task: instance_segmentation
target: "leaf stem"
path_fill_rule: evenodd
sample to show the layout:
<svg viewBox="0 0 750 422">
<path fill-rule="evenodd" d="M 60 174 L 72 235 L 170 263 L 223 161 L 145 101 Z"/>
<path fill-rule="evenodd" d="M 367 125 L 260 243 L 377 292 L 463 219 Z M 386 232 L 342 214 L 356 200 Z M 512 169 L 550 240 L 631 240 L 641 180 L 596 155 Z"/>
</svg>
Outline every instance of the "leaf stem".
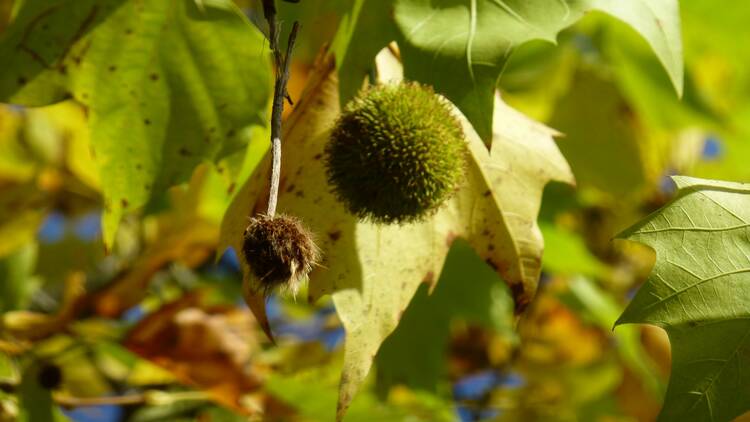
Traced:
<svg viewBox="0 0 750 422">
<path fill-rule="evenodd" d="M 291 55 L 299 27 L 299 23 L 295 20 L 288 40 L 285 54 L 283 58 L 278 46 L 279 26 L 276 16 L 274 0 L 263 0 L 264 15 L 269 25 L 269 40 L 275 63 L 276 71 L 276 76 L 272 109 L 271 122 L 272 165 L 267 215 L 271 217 L 275 215 L 277 207 L 281 168 L 281 126 L 285 99 L 292 104 L 286 89 L 288 80 Z"/>
</svg>

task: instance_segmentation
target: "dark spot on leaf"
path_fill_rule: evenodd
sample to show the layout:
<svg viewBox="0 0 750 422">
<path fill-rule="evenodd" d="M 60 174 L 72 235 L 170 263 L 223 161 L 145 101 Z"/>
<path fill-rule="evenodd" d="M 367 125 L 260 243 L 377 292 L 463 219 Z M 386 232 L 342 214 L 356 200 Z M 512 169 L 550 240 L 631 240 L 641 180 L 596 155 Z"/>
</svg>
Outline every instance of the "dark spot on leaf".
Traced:
<svg viewBox="0 0 750 422">
<path fill-rule="evenodd" d="M 430 284 L 434 283 L 435 279 L 435 275 L 434 271 L 429 271 L 425 276 L 422 281 L 424 283 Z"/>
<path fill-rule="evenodd" d="M 335 241 L 339 240 L 342 234 L 343 233 L 339 230 L 331 232 L 329 232 L 328 235 L 331 240 L 335 242 Z"/>
<path fill-rule="evenodd" d="M 149 76 L 152 81 L 158 81 L 159 79 L 159 75 L 155 73 L 151 73 L 150 76 Z"/>
<path fill-rule="evenodd" d="M 295 196 L 299 198 L 304 198 L 304 192 L 303 192 L 300 190 L 295 193 Z"/>
<path fill-rule="evenodd" d="M 236 186 L 236 185 L 233 181 L 228 188 L 227 191 L 228 194 L 230 194 L 235 190 Z"/>
<path fill-rule="evenodd" d="M 27 83 L 27 79 L 24 77 L 19 77 L 17 81 L 19 85 L 23 85 Z"/>
<path fill-rule="evenodd" d="M 112 65 L 108 67 L 108 69 L 111 73 L 112 72 L 116 71 L 116 66 Z"/>
<path fill-rule="evenodd" d="M 190 151 L 186 148 L 185 147 L 181 147 L 178 152 L 179 152 L 180 155 L 185 156 L 190 156 L 192 155 Z"/>
<path fill-rule="evenodd" d="M 495 271 L 499 270 L 498 269 L 498 266 L 492 259 L 488 258 L 484 261 Z"/>
<path fill-rule="evenodd" d="M 484 196 L 482 197 L 487 197 L 491 195 L 491 191 L 490 190 L 486 190 L 482 195 Z"/>
<path fill-rule="evenodd" d="M 484 236 L 489 236 L 490 234 L 490 232 L 486 227 L 482 232 L 481 234 Z"/>
<path fill-rule="evenodd" d="M 293 192 L 295 188 L 295 186 L 296 185 L 292 184 L 291 185 L 287 187 L 286 192 L 289 193 Z"/>
<path fill-rule="evenodd" d="M 222 110 L 228 106 L 228 104 L 227 103 L 223 103 L 217 106 L 217 110 Z"/>
<path fill-rule="evenodd" d="M 58 69 L 58 72 L 63 75 L 66 75 L 67 73 L 67 67 L 65 65 L 61 65 Z"/>
<path fill-rule="evenodd" d="M 88 93 L 81 93 L 81 98 L 83 99 L 87 99 L 89 97 Z"/>
<path fill-rule="evenodd" d="M 209 133 L 214 133 L 216 131 L 216 127 L 211 127 L 207 130 L 209 130 Z"/>
<path fill-rule="evenodd" d="M 152 122 L 148 119 L 144 119 L 144 124 L 146 125 L 150 125 L 151 123 Z"/>
<path fill-rule="evenodd" d="M 234 129 L 227 131 L 226 137 L 233 137 L 235 134 L 236 133 Z"/>
<path fill-rule="evenodd" d="M 133 30 L 132 28 L 128 28 L 125 30 L 125 34 L 128 35 L 129 35 L 133 34 Z"/>
<path fill-rule="evenodd" d="M 489 251 L 494 251 L 495 247 L 493 244 L 488 244 L 488 246 L 487 247 Z"/>
<path fill-rule="evenodd" d="M 127 208 L 129 206 L 129 202 L 127 200 L 123 198 L 122 200 L 121 198 L 121 204 L 122 208 Z"/>
<path fill-rule="evenodd" d="M 141 164 L 136 164 L 136 166 L 135 166 L 137 170 L 141 170 L 143 168 Z"/>
<path fill-rule="evenodd" d="M 45 364 L 39 371 L 37 379 L 39 384 L 44 388 L 50 390 L 55 389 L 59 387 L 63 379 L 63 374 L 61 370 L 57 365 L 51 364 Z"/>
<path fill-rule="evenodd" d="M 224 168 L 220 166 L 218 168 L 217 166 L 217 171 L 219 174 L 223 174 L 224 170 Z"/>
<path fill-rule="evenodd" d="M 515 313 L 518 314 L 522 313 L 528 306 L 529 300 L 526 296 L 524 288 L 521 283 L 512 283 L 510 287 L 514 299 L 515 305 Z"/>
<path fill-rule="evenodd" d="M 322 154 L 320 153 L 317 154 L 313 157 L 315 161 L 316 160 L 320 160 L 322 158 Z"/>
<path fill-rule="evenodd" d="M 46 23 L 44 23 L 41 27 L 42 30 L 47 30 L 49 27 L 50 26 Z"/>
</svg>

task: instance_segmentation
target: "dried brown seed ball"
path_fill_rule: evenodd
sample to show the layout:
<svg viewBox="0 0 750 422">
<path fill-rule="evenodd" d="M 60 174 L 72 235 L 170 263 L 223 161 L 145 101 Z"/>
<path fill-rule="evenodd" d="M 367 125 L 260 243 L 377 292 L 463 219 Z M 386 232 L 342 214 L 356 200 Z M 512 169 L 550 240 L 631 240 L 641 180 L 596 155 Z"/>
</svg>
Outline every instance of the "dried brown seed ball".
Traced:
<svg viewBox="0 0 750 422">
<path fill-rule="evenodd" d="M 277 288 L 281 288 L 296 293 L 300 283 L 309 274 L 319 257 L 319 252 L 313 240 L 312 234 L 303 226 L 300 220 L 294 217 L 283 215 L 272 217 L 261 215 L 252 219 L 244 234 L 243 254 L 250 268 L 251 282 L 250 289 L 256 292 L 261 291 L 267 295 Z"/>
</svg>

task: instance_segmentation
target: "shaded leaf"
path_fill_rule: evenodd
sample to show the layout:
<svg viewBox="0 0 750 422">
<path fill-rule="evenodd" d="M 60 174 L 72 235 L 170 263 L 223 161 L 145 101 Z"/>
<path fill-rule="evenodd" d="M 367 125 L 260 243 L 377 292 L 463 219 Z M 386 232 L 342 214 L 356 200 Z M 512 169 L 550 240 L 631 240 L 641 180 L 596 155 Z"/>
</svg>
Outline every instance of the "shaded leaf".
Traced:
<svg viewBox="0 0 750 422">
<path fill-rule="evenodd" d="M 18 420 L 21 422 L 64 422 L 68 420 L 54 403 L 52 397 L 51 391 L 43 387 L 38 380 L 41 369 L 41 365 L 35 363 L 25 370 L 23 376 L 18 393 L 20 410 Z"/>
<path fill-rule="evenodd" d="M 192 293 L 162 307 L 139 322 L 128 335 L 123 344 L 130 350 L 173 373 L 175 377 L 185 383 L 202 389 L 215 401 L 244 414 L 251 414 L 254 410 L 243 407 L 242 396 L 259 388 L 260 383 L 250 364 L 251 353 L 257 346 L 253 333 L 250 312 L 233 309 L 222 312 L 209 313 L 199 307 L 199 296 Z"/>
<path fill-rule="evenodd" d="M 372 55 L 392 39 L 398 41 L 402 51 L 407 78 L 431 84 L 454 103 L 470 121 L 481 138 L 488 144 L 492 141 L 494 94 L 497 80 L 513 48 L 528 41 L 539 39 L 554 42 L 558 32 L 576 22 L 588 12 L 596 10 L 608 13 L 627 23 L 647 40 L 666 69 L 675 88 L 681 94 L 683 73 L 682 50 L 678 5 L 676 0 L 645 1 L 591 0 L 580 1 L 564 0 L 529 0 L 519 1 L 497 0 L 403 0 L 374 1 L 361 0 L 354 2 L 345 18 L 338 38 L 337 57 L 344 57 L 339 63 L 341 73 L 348 75 L 342 91 L 342 100 L 346 101 L 353 92 L 352 85 L 363 78 L 363 66 L 372 60 Z M 376 3 L 378 8 L 363 14 L 362 7 Z M 364 42 L 352 42 L 359 37 Z"/>
<path fill-rule="evenodd" d="M 378 388 L 385 393 L 391 387 L 398 384 L 435 392 L 439 381 L 445 379 L 447 359 L 446 353 L 451 331 L 451 324 L 456 318 L 500 331 L 507 336 L 513 337 L 512 304 L 506 287 L 500 283 L 498 275 L 487 266 L 465 242 L 456 240 L 447 256 L 445 265 L 435 290 L 430 294 L 428 286 L 423 285 L 418 290 L 394 333 L 386 339 L 379 351 L 376 361 Z"/>
<path fill-rule="evenodd" d="M 638 116 L 634 115 L 622 94 L 612 82 L 608 81 L 594 71 L 578 71 L 568 93 L 559 100 L 548 124 L 565 133 L 565 140 L 560 143 L 560 149 L 570 163 L 580 187 L 593 187 L 616 196 L 638 193 L 646 183 L 648 174 L 644 157 L 648 157 L 654 148 L 649 149 L 650 144 L 644 140 L 644 134 L 638 122 Z"/>
<path fill-rule="evenodd" d="M 748 395 L 741 393 L 750 389 L 750 372 L 743 369 L 750 351 L 750 330 L 749 315 L 750 291 L 747 287 L 750 277 L 750 185 L 699 179 L 680 176 L 673 179 L 680 191 L 670 203 L 619 236 L 645 244 L 655 250 L 657 259 L 651 275 L 616 323 L 649 323 L 663 327 L 668 333 L 672 347 L 672 371 L 660 420 L 669 421 L 687 420 L 696 421 L 731 420 L 750 408 Z"/>
</svg>

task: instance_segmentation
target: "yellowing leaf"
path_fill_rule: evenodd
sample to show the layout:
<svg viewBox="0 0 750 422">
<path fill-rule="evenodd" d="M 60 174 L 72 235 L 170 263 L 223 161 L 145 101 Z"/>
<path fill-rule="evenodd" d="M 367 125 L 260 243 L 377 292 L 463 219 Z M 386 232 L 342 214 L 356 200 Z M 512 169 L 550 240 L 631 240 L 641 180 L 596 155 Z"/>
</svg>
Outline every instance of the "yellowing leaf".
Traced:
<svg viewBox="0 0 750 422">
<path fill-rule="evenodd" d="M 380 225 L 358 222 L 329 191 L 322 159 L 329 132 L 339 111 L 338 85 L 331 58 L 321 61 L 311 75 L 311 82 L 285 126 L 279 208 L 281 212 L 299 216 L 315 233 L 324 256 L 322 264 L 310 275 L 310 301 L 330 293 L 347 334 L 344 365 L 340 389 L 338 416 L 342 417 L 353 396 L 363 381 L 383 340 L 395 329 L 401 315 L 421 283 L 434 283 L 438 278 L 448 251 L 454 239 L 462 237 L 510 284 L 519 313 L 534 296 L 539 275 L 543 242 L 536 220 L 544 184 L 551 180 L 572 182 L 572 174 L 552 139 L 554 132 L 513 110 L 497 99 L 494 141 L 490 151 L 463 118 L 470 158 L 464 183 L 453 197 L 434 215 L 420 223 L 400 225 Z M 222 226 L 221 244 L 242 251 L 243 233 L 249 215 L 264 210 L 267 198 L 270 157 L 266 156 L 230 206 Z M 260 298 L 256 296 L 251 302 L 260 322 L 269 330 Z"/>
</svg>

